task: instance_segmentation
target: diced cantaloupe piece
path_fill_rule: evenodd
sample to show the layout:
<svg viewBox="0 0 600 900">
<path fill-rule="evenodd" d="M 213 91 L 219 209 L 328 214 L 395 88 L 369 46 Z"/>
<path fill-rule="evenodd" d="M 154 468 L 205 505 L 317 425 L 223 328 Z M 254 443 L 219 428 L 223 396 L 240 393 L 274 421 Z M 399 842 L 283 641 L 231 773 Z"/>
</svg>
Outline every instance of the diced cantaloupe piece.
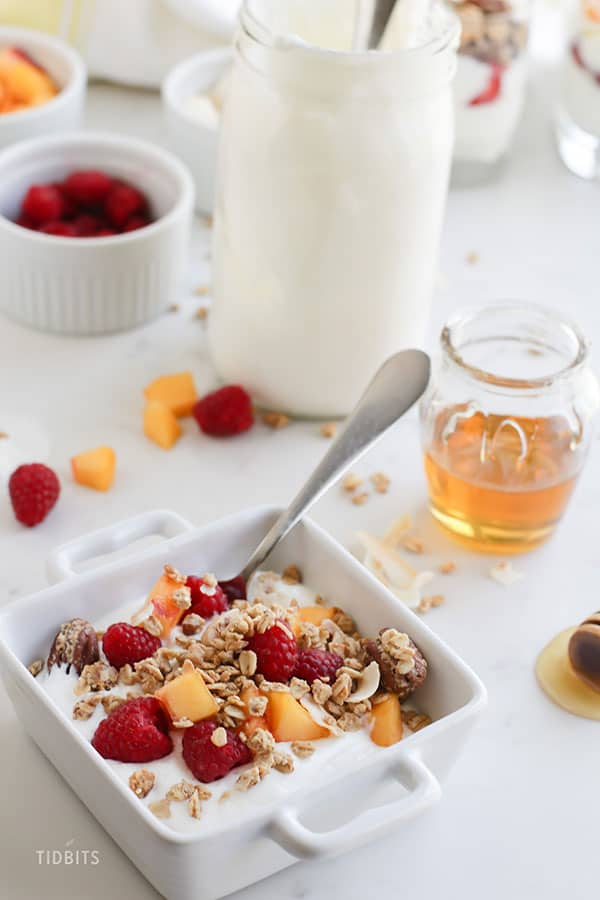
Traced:
<svg viewBox="0 0 600 900">
<path fill-rule="evenodd" d="M 163 704 L 173 723 L 186 719 L 193 722 L 197 722 L 215 715 L 218 710 L 218 706 L 200 673 L 188 659 L 184 663 L 182 673 L 167 683 L 155 693 L 156 698 Z"/>
<path fill-rule="evenodd" d="M 370 735 L 373 742 L 378 746 L 387 747 L 399 742 L 403 736 L 403 727 L 400 703 L 398 697 L 390 694 L 386 699 L 372 707 L 372 718 L 373 722 Z"/>
<path fill-rule="evenodd" d="M 145 435 L 163 449 L 170 449 L 176 442 L 182 434 L 182 430 L 172 409 L 160 401 L 149 401 L 145 408 L 143 422 Z"/>
<path fill-rule="evenodd" d="M 149 593 L 148 600 L 153 606 L 152 614 L 162 625 L 162 637 L 168 636 L 173 627 L 175 627 L 187 612 L 175 603 L 173 595 L 177 590 L 182 588 L 182 584 L 175 581 L 164 574 L 155 584 Z"/>
<path fill-rule="evenodd" d="M 268 704 L 265 716 L 269 730 L 277 742 L 285 741 L 316 740 L 329 737 L 331 733 L 328 729 L 316 723 L 310 714 L 290 693 L 277 691 L 268 693 Z"/>
<path fill-rule="evenodd" d="M 246 718 L 239 728 L 249 739 L 259 728 L 269 730 L 266 718 L 265 716 L 251 716 L 248 709 L 248 702 L 254 697 L 264 696 L 254 684 L 244 687 L 240 695 L 240 699 L 245 703 Z"/>
<path fill-rule="evenodd" d="M 144 394 L 147 401 L 156 401 L 164 404 L 178 417 L 190 416 L 198 397 L 191 372 L 183 372 L 159 377 L 144 389 Z"/>
<path fill-rule="evenodd" d="M 80 484 L 101 491 L 107 491 L 111 486 L 114 480 L 116 464 L 116 455 L 114 450 L 107 446 L 103 446 L 80 453 L 71 459 L 71 463 L 74 480 Z"/>
</svg>

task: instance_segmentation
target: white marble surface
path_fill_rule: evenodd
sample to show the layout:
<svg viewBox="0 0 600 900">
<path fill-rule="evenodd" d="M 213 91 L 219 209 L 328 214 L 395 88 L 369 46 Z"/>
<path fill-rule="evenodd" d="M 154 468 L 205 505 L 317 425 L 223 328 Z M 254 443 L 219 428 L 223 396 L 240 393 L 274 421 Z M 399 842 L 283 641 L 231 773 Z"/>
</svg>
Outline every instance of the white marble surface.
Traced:
<svg viewBox="0 0 600 900">
<path fill-rule="evenodd" d="M 488 578 L 490 560 L 457 551 L 427 518 L 415 417 L 401 424 L 359 468 L 365 474 L 382 468 L 394 478 L 391 492 L 358 509 L 334 489 L 317 507 L 315 517 L 349 547 L 358 528 L 382 531 L 398 513 L 415 512 L 435 560 L 456 559 L 460 570 L 438 586 L 447 596 L 447 605 L 430 613 L 427 621 L 473 665 L 489 687 L 490 707 L 446 784 L 441 804 L 404 832 L 339 860 L 299 865 L 238 895 L 245 900 L 376 896 L 391 900 L 403 895 L 495 900 L 563 900 L 597 896 L 598 774 L 599 724 L 575 719 L 551 706 L 535 685 L 533 666 L 537 651 L 552 634 L 598 607 L 597 511 L 600 507 L 600 445 L 596 442 L 572 507 L 554 541 L 518 563 L 526 577 L 508 590 Z M 286 502 L 326 448 L 315 424 L 303 423 L 276 434 L 261 427 L 231 443 L 201 438 L 193 421 L 186 424 L 186 437 L 171 454 L 156 449 L 140 434 L 141 388 L 164 370 L 193 369 L 200 391 L 214 386 L 202 323 L 193 318 L 200 301 L 191 289 L 208 281 L 207 230 L 197 227 L 189 285 L 178 312 L 134 333 L 94 340 L 60 339 L 30 332 L 0 320 L 0 411 L 25 410 L 44 424 L 53 439 L 50 461 L 63 479 L 62 501 L 45 524 L 29 532 L 16 524 L 6 500 L 0 502 L 0 595 L 3 603 L 40 588 L 45 583 L 44 560 L 51 547 L 88 530 L 148 508 L 169 506 L 198 523 L 262 501 Z M 561 168 L 553 149 L 545 100 L 546 75 L 539 71 L 512 162 L 502 181 L 478 190 L 451 193 L 443 243 L 440 280 L 432 318 L 432 337 L 450 311 L 459 305 L 510 297 L 533 299 L 561 307 L 575 315 L 593 338 L 600 336 L 598 292 L 598 188 L 576 180 Z M 1 895 L 9 900 L 104 900 L 108 897 L 148 900 L 156 895 L 21 730 L 13 710 L 0 687 L 0 790 L 3 825 L 0 847 Z M 161 140 L 163 130 L 157 97 L 96 86 L 90 94 L 88 123 Z M 99 496 L 71 483 L 67 460 L 75 452 L 102 442 L 111 443 L 119 453 L 118 478 L 112 492 Z M 101 863 L 95 867 L 38 865 L 35 850 L 63 848 L 70 840 L 72 849 L 97 849 Z M 465 262 L 470 250 L 481 254 L 476 266 Z"/>
</svg>

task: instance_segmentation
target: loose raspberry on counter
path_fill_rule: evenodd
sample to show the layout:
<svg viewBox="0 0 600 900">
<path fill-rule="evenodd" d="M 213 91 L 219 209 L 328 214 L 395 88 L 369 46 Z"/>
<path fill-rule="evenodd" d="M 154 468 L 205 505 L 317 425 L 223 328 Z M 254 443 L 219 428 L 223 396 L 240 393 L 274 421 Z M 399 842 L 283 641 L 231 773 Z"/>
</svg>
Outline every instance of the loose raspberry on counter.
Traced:
<svg viewBox="0 0 600 900">
<path fill-rule="evenodd" d="M 254 422 L 251 398 L 245 389 L 239 385 L 229 385 L 207 395 L 198 401 L 194 407 L 193 414 L 201 430 L 208 435 L 220 437 L 233 436 L 241 433 L 251 428 Z"/>
<path fill-rule="evenodd" d="M 161 640 L 144 629 L 124 622 L 112 624 L 105 632 L 102 641 L 103 650 L 110 664 L 118 669 L 127 664 L 132 665 L 137 662 L 153 655 L 162 645 Z"/>
<path fill-rule="evenodd" d="M 317 679 L 333 684 L 338 669 L 344 665 L 343 659 L 337 654 L 316 649 L 309 649 L 307 650 L 299 650 L 294 675 L 299 678 L 304 680 L 311 684 Z"/>
<path fill-rule="evenodd" d="M 219 585 L 225 594 L 229 602 L 232 603 L 236 600 L 247 600 L 246 588 L 246 584 L 244 580 L 240 575 L 235 578 L 228 580 L 219 581 Z"/>
<path fill-rule="evenodd" d="M 39 463 L 20 465 L 12 474 L 9 481 L 9 493 L 15 516 L 20 522 L 28 527 L 34 527 L 42 522 L 57 502 L 60 492 L 60 483 L 58 477 L 49 467 Z"/>
<path fill-rule="evenodd" d="M 298 652 L 296 640 L 289 628 L 284 622 L 278 622 L 263 633 L 257 633 L 248 641 L 248 649 L 253 650 L 257 657 L 257 672 L 263 675 L 267 680 L 277 682 L 286 682 L 294 673 L 296 667 Z"/>
<path fill-rule="evenodd" d="M 116 181 L 112 185 L 106 197 L 104 204 L 104 211 L 111 225 L 122 229 L 126 222 L 134 215 L 144 211 L 146 203 L 143 194 L 131 185 Z"/>
<path fill-rule="evenodd" d="M 61 192 L 53 184 L 43 185 L 31 185 L 28 190 L 23 201 L 21 213 L 37 226 L 61 219 L 64 213 L 65 205 Z"/>
<path fill-rule="evenodd" d="M 73 172 L 64 181 L 64 191 L 78 207 L 94 208 L 101 205 L 105 200 L 113 184 L 113 180 L 104 172 L 97 170 L 82 170 Z"/>
<path fill-rule="evenodd" d="M 167 756 L 173 750 L 173 742 L 168 732 L 169 728 L 168 718 L 160 702 L 153 697 L 147 696 L 125 702 L 99 724 L 92 739 L 92 745 L 104 758 L 127 762 L 150 762 Z"/>
<path fill-rule="evenodd" d="M 228 599 L 224 592 L 214 578 L 207 576 L 187 576 L 186 585 L 190 590 L 192 603 L 187 614 L 196 614 L 207 619 L 218 613 L 224 612 L 228 607 Z"/>
<path fill-rule="evenodd" d="M 183 757 L 188 767 L 196 779 L 204 783 L 209 783 L 222 778 L 234 768 L 251 761 L 252 755 L 248 748 L 233 730 L 220 727 L 226 736 L 226 742 L 220 747 L 220 741 L 214 743 L 212 737 L 218 726 L 214 721 L 204 720 L 185 730 L 183 736 L 182 749 Z"/>
</svg>

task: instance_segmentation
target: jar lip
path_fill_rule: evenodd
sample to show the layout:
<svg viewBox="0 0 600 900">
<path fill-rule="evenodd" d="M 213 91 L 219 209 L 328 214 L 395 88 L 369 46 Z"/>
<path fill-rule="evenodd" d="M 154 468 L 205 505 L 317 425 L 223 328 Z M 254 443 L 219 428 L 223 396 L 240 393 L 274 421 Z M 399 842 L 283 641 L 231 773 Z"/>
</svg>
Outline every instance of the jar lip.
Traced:
<svg viewBox="0 0 600 900">
<path fill-rule="evenodd" d="M 463 308 L 452 315 L 441 332 L 440 343 L 445 356 L 464 373 L 474 379 L 490 386 L 515 390 L 548 388 L 555 385 L 557 381 L 572 377 L 585 364 L 589 357 L 590 343 L 576 324 L 556 310 L 537 303 L 509 301 L 480 307 Z M 479 319 L 502 313 L 522 314 L 535 316 L 567 334 L 576 346 L 573 355 L 568 364 L 541 376 L 516 378 L 497 374 L 467 362 L 453 336 L 458 328 L 474 324 Z M 495 335 L 498 339 L 515 340 L 515 333 L 504 335 Z M 525 342 L 526 338 L 517 339 Z"/>
<path fill-rule="evenodd" d="M 391 50 L 363 51 L 331 49 L 308 43 L 299 44 L 302 49 L 343 61 L 355 62 L 358 60 L 375 62 L 383 60 L 388 60 L 422 52 L 427 50 L 434 54 L 441 52 L 458 40 L 461 26 L 456 14 L 439 3 L 434 1 L 433 11 L 440 16 L 439 32 L 434 34 L 430 39 L 413 47 Z M 278 50 L 277 35 L 259 20 L 251 8 L 253 0 L 243 0 L 239 18 L 240 26 L 248 37 L 265 47 Z"/>
</svg>

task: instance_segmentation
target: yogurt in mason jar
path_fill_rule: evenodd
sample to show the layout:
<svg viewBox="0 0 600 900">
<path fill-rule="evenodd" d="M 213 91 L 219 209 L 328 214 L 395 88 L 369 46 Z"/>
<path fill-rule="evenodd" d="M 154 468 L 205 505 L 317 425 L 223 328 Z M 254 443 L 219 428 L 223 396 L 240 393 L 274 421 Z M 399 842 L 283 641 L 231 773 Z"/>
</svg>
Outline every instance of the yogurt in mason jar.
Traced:
<svg viewBox="0 0 600 900">
<path fill-rule="evenodd" d="M 225 380 L 243 382 L 260 405 L 301 415 L 331 416 L 348 414 L 379 365 L 393 352 L 423 343 L 435 273 L 453 143 L 452 83 L 459 26 L 443 8 L 434 8 L 407 49 L 401 27 L 386 36 L 385 52 L 353 52 L 355 5 L 347 0 L 246 0 L 224 114 L 214 236 L 214 304 L 209 333 L 217 370 Z"/>
</svg>

